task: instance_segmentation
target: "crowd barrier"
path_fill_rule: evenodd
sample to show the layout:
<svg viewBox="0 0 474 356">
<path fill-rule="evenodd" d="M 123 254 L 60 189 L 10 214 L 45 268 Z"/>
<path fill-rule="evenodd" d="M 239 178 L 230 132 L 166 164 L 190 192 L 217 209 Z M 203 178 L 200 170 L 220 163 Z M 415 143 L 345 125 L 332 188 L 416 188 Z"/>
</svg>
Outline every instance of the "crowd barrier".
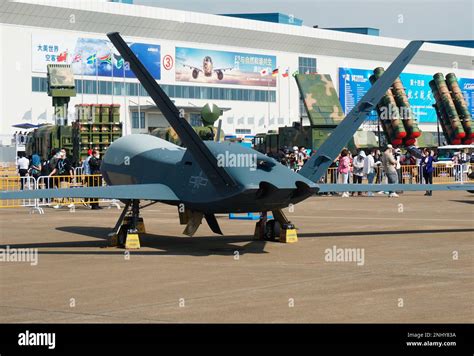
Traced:
<svg viewBox="0 0 474 356">
<path fill-rule="evenodd" d="M 7 191 L 45 189 L 57 188 L 58 189 L 80 187 L 92 187 L 105 186 L 105 182 L 100 174 L 94 175 L 75 174 L 71 176 L 45 176 L 33 177 L 29 176 L 25 177 L 15 176 L 0 176 L 0 191 Z M 0 200 L 0 208 L 10 208 L 25 207 L 30 208 L 32 212 L 44 213 L 43 207 L 47 206 L 56 207 L 67 207 L 71 208 L 80 205 L 88 206 L 92 203 L 108 204 L 120 208 L 118 200 L 110 199 L 55 198 L 53 199 L 30 199 Z M 474 170 L 474 164 L 461 164 L 457 165 L 441 164 L 435 164 L 433 172 L 433 184 L 462 183 L 474 183 L 474 180 L 468 177 L 468 173 Z M 407 184 L 415 184 L 424 183 L 422 175 L 421 167 L 416 165 L 402 165 L 400 171 L 400 183 Z M 337 167 L 330 167 L 321 181 L 325 183 L 340 183 L 337 171 Z M 385 176 L 381 167 L 377 165 L 376 169 L 374 183 L 386 183 Z M 363 183 L 367 183 L 367 178 L 363 177 Z M 76 172 L 80 173 L 83 171 L 77 168 Z M 352 176 L 348 181 L 352 183 Z"/>
<path fill-rule="evenodd" d="M 438 164 L 433 165 L 433 184 L 472 183 L 474 183 L 474 180 L 468 177 L 469 172 L 474 171 L 474 164 L 460 164 L 456 165 L 448 164 Z M 401 184 L 415 184 L 424 183 L 422 168 L 417 165 L 402 165 L 400 169 L 399 180 Z M 328 170 L 324 178 L 322 178 L 321 182 L 334 184 L 341 183 L 339 179 L 339 175 L 337 171 L 337 167 L 331 167 Z M 386 183 L 385 175 L 381 166 L 377 166 L 375 169 L 375 174 L 374 183 Z M 367 183 L 367 177 L 363 176 L 363 183 Z M 352 183 L 352 173 L 350 175 L 349 183 Z"/>
<path fill-rule="evenodd" d="M 42 189 L 59 189 L 81 187 L 91 187 L 106 186 L 105 182 L 100 174 L 95 175 L 52 176 L 26 177 L 0 177 L 0 191 L 8 191 Z M 114 206 L 120 209 L 119 201 L 114 199 L 62 198 L 50 198 L 46 199 L 24 199 L 0 200 L 0 208 L 30 207 L 32 213 L 37 212 L 43 215 L 44 211 L 43 207 L 48 206 L 58 208 L 63 207 L 74 208 L 80 205 L 88 206 L 92 203 L 108 204 L 110 207 Z"/>
</svg>

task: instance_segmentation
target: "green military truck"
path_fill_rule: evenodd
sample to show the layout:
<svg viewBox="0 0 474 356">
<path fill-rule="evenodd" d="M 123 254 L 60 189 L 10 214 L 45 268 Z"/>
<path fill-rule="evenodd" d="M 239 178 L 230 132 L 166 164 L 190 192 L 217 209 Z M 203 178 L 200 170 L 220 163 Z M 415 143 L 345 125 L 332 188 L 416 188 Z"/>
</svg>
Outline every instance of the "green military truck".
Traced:
<svg viewBox="0 0 474 356">
<path fill-rule="evenodd" d="M 27 155 L 38 154 L 43 159 L 49 159 L 53 150 L 62 148 L 66 149 L 70 160 L 74 166 L 80 165 L 83 159 L 87 157 L 88 149 L 98 150 L 103 156 L 111 143 L 122 136 L 122 124 L 120 121 L 120 106 L 117 104 L 82 104 L 76 106 L 76 119 L 71 126 L 59 125 L 45 125 L 29 133 L 27 139 L 25 150 Z"/>
</svg>

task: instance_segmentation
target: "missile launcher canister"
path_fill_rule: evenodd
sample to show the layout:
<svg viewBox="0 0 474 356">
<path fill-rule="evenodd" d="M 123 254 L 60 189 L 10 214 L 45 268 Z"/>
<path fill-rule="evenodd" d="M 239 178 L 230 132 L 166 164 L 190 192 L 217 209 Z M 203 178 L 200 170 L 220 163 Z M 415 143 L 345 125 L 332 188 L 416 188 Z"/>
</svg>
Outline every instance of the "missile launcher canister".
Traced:
<svg viewBox="0 0 474 356">
<path fill-rule="evenodd" d="M 446 113 L 442 104 L 441 99 L 434 80 L 431 80 L 429 83 L 435 102 L 433 106 L 435 110 L 443 132 L 447 140 L 447 144 L 461 144 L 461 138 L 456 138 L 449 119 Z"/>
<path fill-rule="evenodd" d="M 399 146 L 403 143 L 403 139 L 407 136 L 407 134 L 400 116 L 398 108 L 396 104 L 395 99 L 390 89 L 389 88 L 377 105 L 377 111 L 383 130 L 391 144 L 395 146 Z M 369 79 L 372 85 L 383 73 L 383 68 L 378 68 L 374 69 L 374 74 Z"/>
<path fill-rule="evenodd" d="M 444 113 L 449 121 L 450 124 L 453 131 L 453 139 L 461 140 L 465 138 L 466 134 L 458 114 L 447 85 L 442 73 L 436 73 L 433 77 L 436 89 L 438 92 L 438 96 L 440 103 L 444 110 Z"/>
<path fill-rule="evenodd" d="M 466 135 L 462 141 L 463 144 L 472 144 L 474 141 L 474 133 L 472 127 L 472 117 L 462 92 L 460 88 L 456 77 L 454 73 L 450 73 L 446 75 L 446 82 L 447 86 L 451 93 L 451 97 L 453 101 L 464 130 Z"/>
<path fill-rule="evenodd" d="M 418 126 L 416 118 L 410 106 L 409 101 L 401 80 L 398 78 L 393 82 L 392 92 L 396 103 L 398 107 L 399 113 L 405 128 L 407 135 L 404 141 L 404 146 L 410 146 L 416 143 L 416 139 L 422 134 Z"/>
</svg>

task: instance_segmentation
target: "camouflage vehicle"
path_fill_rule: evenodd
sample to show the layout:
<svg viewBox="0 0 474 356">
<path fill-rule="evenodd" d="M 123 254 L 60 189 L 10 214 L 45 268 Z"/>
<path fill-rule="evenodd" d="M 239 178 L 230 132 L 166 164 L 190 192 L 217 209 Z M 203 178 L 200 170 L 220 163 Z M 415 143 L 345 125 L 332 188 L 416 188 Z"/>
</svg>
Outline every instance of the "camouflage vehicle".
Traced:
<svg viewBox="0 0 474 356">
<path fill-rule="evenodd" d="M 222 115 L 222 111 L 217 105 L 213 104 L 205 104 L 201 110 L 201 119 L 203 123 L 203 126 L 194 126 L 193 128 L 202 140 L 213 140 L 217 137 L 218 133 L 218 128 L 214 127 L 215 121 Z M 181 141 L 179 137 L 173 128 L 169 127 L 167 128 L 159 128 L 152 130 L 151 135 L 155 136 L 173 143 L 177 145 L 181 145 Z M 225 135 L 221 129 L 219 141 L 223 141 Z"/>
<path fill-rule="evenodd" d="M 35 153 L 39 154 L 42 159 L 50 158 L 52 150 L 62 148 L 66 149 L 71 163 L 75 166 L 80 165 L 82 160 L 88 156 L 88 150 L 93 149 L 104 155 L 110 144 L 122 136 L 122 124 L 120 121 L 119 104 L 95 104 L 86 106 L 92 108 L 97 108 L 97 110 L 88 110 L 90 115 L 84 115 L 85 111 L 83 109 L 85 105 L 76 105 L 76 120 L 70 126 L 60 125 L 45 125 L 38 128 L 28 134 L 27 143 L 25 149 L 27 156 Z"/>
<path fill-rule="evenodd" d="M 315 126 L 320 127 L 324 126 L 335 127 L 343 120 L 345 116 L 340 103 L 330 75 L 326 74 L 298 74 L 294 76 L 303 99 L 303 102 L 309 118 L 311 126 Z"/>
<path fill-rule="evenodd" d="M 416 142 L 416 146 L 420 148 L 435 148 L 441 145 L 442 146 L 446 144 L 446 139 L 442 133 L 440 133 L 439 138 L 437 132 L 423 132 L 420 137 L 417 138 Z"/>
<path fill-rule="evenodd" d="M 291 127 L 280 127 L 277 132 L 272 132 L 257 135 L 255 139 L 255 148 L 262 152 L 275 154 L 279 148 L 284 147 L 303 146 L 314 151 L 317 150 L 337 126 L 345 117 L 338 97 L 331 78 L 329 74 L 297 74 L 295 77 L 298 87 L 302 96 L 304 105 L 310 122 L 310 126 L 303 126 L 296 124 Z M 353 150 L 378 146 L 376 134 L 370 131 L 358 131 L 349 144 L 349 148 Z"/>
<path fill-rule="evenodd" d="M 44 125 L 33 131 L 28 134 L 26 147 L 24 152 L 28 155 L 37 154 L 43 159 L 48 159 L 51 155 L 52 149 L 65 148 L 70 156 L 73 148 L 72 143 L 72 127 L 70 126 Z"/>
</svg>

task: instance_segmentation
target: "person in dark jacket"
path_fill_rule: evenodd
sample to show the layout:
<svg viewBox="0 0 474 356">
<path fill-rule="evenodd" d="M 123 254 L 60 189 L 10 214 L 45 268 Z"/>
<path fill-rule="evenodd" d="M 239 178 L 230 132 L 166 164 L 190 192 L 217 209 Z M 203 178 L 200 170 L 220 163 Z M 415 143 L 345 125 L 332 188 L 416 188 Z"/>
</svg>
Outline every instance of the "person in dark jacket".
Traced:
<svg viewBox="0 0 474 356">
<path fill-rule="evenodd" d="M 423 154 L 423 158 L 421 160 L 422 172 L 425 183 L 426 184 L 432 184 L 433 182 L 432 178 L 434 169 L 433 167 L 434 157 L 434 152 L 430 150 L 426 147 Z M 432 196 L 432 192 L 433 191 L 429 190 L 424 194 L 427 196 Z"/>
<path fill-rule="evenodd" d="M 89 162 L 90 171 L 93 176 L 93 178 L 88 181 L 92 181 L 92 185 L 93 187 L 97 187 L 102 185 L 102 180 L 100 168 L 101 163 L 100 156 L 99 152 L 95 150 L 92 153 L 92 157 L 90 157 Z M 99 198 L 91 198 L 90 201 L 91 209 L 102 209 L 99 205 Z"/>
</svg>

